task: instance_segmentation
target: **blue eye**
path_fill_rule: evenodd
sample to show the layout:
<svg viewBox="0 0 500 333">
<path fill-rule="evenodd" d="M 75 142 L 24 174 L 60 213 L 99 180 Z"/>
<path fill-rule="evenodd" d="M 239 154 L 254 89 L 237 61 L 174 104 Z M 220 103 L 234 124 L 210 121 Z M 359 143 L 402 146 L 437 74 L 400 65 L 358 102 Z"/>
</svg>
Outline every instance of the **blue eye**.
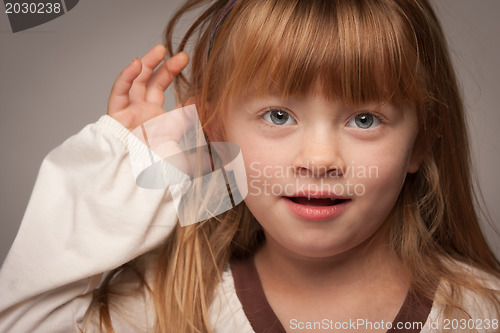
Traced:
<svg viewBox="0 0 500 333">
<path fill-rule="evenodd" d="M 381 123 L 380 119 L 374 115 L 369 113 L 360 113 L 362 114 L 358 114 L 349 120 L 347 124 L 349 126 L 358 128 L 363 129 L 369 129 L 374 128 L 380 125 Z"/>
<path fill-rule="evenodd" d="M 271 109 L 262 115 L 262 118 L 267 122 L 271 124 L 280 126 L 285 125 L 291 125 L 296 124 L 296 120 L 287 112 L 281 109 Z"/>
</svg>

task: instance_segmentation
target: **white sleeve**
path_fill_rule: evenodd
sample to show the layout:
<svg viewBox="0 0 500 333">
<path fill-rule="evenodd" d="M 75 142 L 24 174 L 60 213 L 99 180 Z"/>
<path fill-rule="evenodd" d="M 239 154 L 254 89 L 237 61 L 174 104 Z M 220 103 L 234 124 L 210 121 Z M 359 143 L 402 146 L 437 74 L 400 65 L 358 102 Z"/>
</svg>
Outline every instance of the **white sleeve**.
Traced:
<svg viewBox="0 0 500 333">
<path fill-rule="evenodd" d="M 139 188 L 135 183 L 130 155 L 147 156 L 146 147 L 125 128 L 111 117 L 103 116 L 97 123 L 89 125 L 51 152 L 43 162 L 18 234 L 0 272 L 0 332 L 76 332 L 92 299 L 91 291 L 100 283 L 103 273 L 119 266 L 148 251 L 160 244 L 175 226 L 177 219 L 176 212 L 168 190 Z"/>
</svg>

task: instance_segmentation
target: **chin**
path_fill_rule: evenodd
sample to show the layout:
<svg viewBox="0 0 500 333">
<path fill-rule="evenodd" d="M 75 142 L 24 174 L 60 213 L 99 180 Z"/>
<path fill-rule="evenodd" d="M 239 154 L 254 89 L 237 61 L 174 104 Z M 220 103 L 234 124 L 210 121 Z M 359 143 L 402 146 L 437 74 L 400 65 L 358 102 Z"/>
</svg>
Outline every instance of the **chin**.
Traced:
<svg viewBox="0 0 500 333">
<path fill-rule="evenodd" d="M 298 256 L 309 258 L 326 258 L 335 256 L 346 252 L 355 247 L 357 244 L 348 244 L 340 240 L 330 238 L 326 240 L 323 234 L 323 239 L 319 239 L 316 237 L 307 238 L 305 237 L 298 240 L 280 242 L 280 246 Z"/>
</svg>

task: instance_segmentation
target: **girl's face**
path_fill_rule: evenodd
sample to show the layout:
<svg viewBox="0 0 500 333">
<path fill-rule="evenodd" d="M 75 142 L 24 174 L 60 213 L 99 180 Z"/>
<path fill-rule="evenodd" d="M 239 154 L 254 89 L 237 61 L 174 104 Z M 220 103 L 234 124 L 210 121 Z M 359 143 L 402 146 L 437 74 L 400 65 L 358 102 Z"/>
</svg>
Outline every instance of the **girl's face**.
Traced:
<svg viewBox="0 0 500 333">
<path fill-rule="evenodd" d="M 308 257 L 325 257 L 338 255 L 359 246 L 377 231 L 388 217 L 391 210 L 394 206 L 407 174 L 417 170 L 419 162 L 413 148 L 418 130 L 417 112 L 412 104 L 398 105 L 390 103 L 380 106 L 372 104 L 349 108 L 340 101 L 330 101 L 312 94 L 304 98 L 291 98 L 283 100 L 276 96 L 252 96 L 231 102 L 225 120 L 226 139 L 239 145 L 245 161 L 249 192 L 245 202 L 265 231 L 267 241 L 297 255 Z"/>
</svg>

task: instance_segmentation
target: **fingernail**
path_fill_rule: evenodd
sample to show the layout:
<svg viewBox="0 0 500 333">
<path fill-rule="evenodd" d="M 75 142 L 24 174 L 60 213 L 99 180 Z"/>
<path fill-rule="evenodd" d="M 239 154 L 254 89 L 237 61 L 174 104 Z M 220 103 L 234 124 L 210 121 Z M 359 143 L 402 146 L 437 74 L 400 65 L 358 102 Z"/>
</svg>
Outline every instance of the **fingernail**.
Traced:
<svg viewBox="0 0 500 333">
<path fill-rule="evenodd" d="M 135 63 L 136 59 L 137 60 L 139 59 L 136 57 L 132 60 L 131 64 Z"/>
</svg>

